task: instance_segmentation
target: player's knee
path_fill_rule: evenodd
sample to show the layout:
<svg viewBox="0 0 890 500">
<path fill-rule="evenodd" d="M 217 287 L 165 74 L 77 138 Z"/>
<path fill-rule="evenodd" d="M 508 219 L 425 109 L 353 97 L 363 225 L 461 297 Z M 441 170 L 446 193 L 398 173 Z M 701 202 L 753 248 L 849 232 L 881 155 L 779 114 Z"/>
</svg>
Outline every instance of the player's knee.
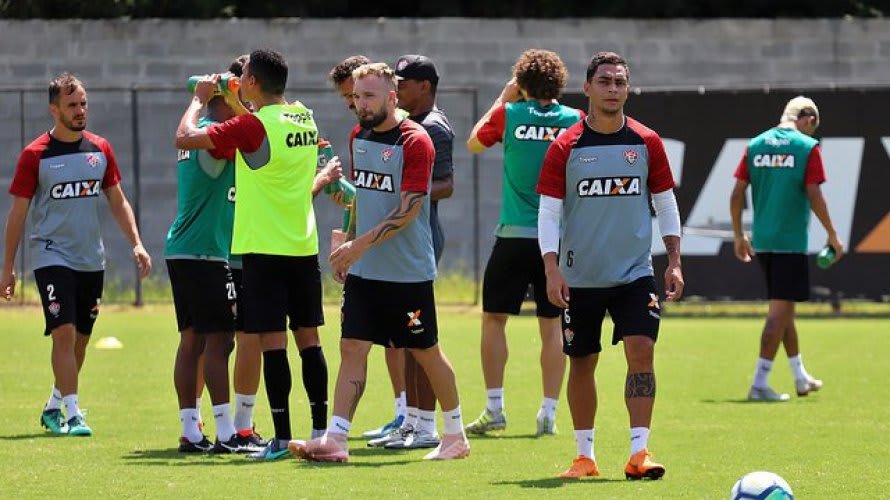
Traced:
<svg viewBox="0 0 890 500">
<path fill-rule="evenodd" d="M 372 345 L 370 342 L 353 339 L 343 338 L 340 343 L 340 349 L 341 359 L 345 360 L 347 358 L 352 359 L 366 357 Z"/>
</svg>

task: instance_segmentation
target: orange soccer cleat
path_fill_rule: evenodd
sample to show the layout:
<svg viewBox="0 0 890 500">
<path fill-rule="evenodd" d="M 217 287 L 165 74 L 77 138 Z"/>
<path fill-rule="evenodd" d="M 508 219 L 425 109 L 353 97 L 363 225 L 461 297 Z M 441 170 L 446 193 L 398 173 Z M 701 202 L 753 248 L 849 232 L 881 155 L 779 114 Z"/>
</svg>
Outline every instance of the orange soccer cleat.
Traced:
<svg viewBox="0 0 890 500">
<path fill-rule="evenodd" d="M 631 456 L 625 467 L 625 474 L 627 479 L 636 480 L 647 478 L 654 480 L 660 479 L 665 473 L 665 469 L 663 465 L 652 461 L 652 455 L 645 449 L 644 449 Z"/>
<path fill-rule="evenodd" d="M 599 476 L 599 471 L 595 461 L 588 457 L 580 454 L 576 459 L 574 459 L 571 466 L 565 471 L 558 475 L 562 478 L 577 479 L 588 476 Z"/>
</svg>

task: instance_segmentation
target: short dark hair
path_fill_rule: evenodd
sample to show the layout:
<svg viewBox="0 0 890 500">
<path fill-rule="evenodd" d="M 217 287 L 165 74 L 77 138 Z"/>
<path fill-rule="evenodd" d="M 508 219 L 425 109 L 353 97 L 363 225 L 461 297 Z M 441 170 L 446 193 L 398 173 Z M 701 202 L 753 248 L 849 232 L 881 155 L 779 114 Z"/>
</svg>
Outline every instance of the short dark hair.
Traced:
<svg viewBox="0 0 890 500">
<path fill-rule="evenodd" d="M 234 59 L 229 66 L 228 71 L 236 76 L 241 77 L 243 74 L 243 69 L 244 65 L 248 62 L 250 55 L 248 54 L 243 54 Z"/>
<path fill-rule="evenodd" d="M 587 68 L 586 75 L 586 80 L 590 81 L 599 66 L 604 64 L 608 64 L 624 66 L 628 79 L 630 78 L 630 69 L 625 59 L 620 55 L 614 52 L 609 52 L 599 52 L 593 56 Z"/>
<path fill-rule="evenodd" d="M 49 83 L 48 91 L 49 103 L 53 104 L 57 103 L 59 96 L 64 92 L 65 95 L 69 95 L 76 91 L 77 88 L 84 88 L 83 84 L 77 77 L 72 74 L 67 72 L 64 72 L 52 79 Z"/>
<path fill-rule="evenodd" d="M 555 99 L 560 96 L 568 78 L 568 70 L 557 53 L 548 50 L 530 49 L 522 53 L 513 66 L 513 74 L 516 78 L 518 86 L 528 93 L 529 97 L 536 99 Z"/>
<path fill-rule="evenodd" d="M 347 58 L 332 68 L 329 74 L 329 80 L 336 86 L 338 86 L 351 77 L 354 70 L 363 65 L 371 63 L 371 60 L 367 57 L 363 55 L 355 55 Z"/>
<path fill-rule="evenodd" d="M 255 77 L 263 93 L 275 96 L 283 95 L 287 83 L 288 71 L 288 66 L 283 56 L 279 53 L 270 49 L 262 49 L 253 51 L 250 55 L 248 62 L 251 76 Z"/>
</svg>

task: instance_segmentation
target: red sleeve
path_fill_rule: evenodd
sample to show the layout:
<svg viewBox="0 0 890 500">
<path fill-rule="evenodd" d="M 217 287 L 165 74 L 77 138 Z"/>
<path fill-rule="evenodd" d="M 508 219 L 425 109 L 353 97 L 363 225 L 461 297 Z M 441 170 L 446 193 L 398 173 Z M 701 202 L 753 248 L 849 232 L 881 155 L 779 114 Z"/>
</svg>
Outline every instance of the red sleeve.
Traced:
<svg viewBox="0 0 890 500">
<path fill-rule="evenodd" d="M 433 163 L 435 155 L 435 150 L 431 139 L 424 129 L 418 125 L 414 128 L 403 128 L 403 164 L 401 192 L 428 192 Z"/>
<path fill-rule="evenodd" d="M 537 186 L 537 193 L 559 199 L 564 199 L 566 194 L 566 169 L 572 148 L 583 131 L 583 125 L 580 121 L 562 134 L 549 146 L 544 158 Z"/>
<path fill-rule="evenodd" d="M 354 140 L 358 133 L 360 132 L 361 128 L 359 125 L 356 125 L 351 132 L 349 140 L 349 147 L 350 161 L 348 178 L 354 183 L 355 179 L 354 158 L 353 146 Z"/>
<path fill-rule="evenodd" d="M 266 136 L 265 130 L 260 120 L 252 114 L 246 114 L 237 116 L 222 123 L 214 124 L 207 127 L 207 132 L 214 144 L 216 150 L 228 151 L 237 149 L 243 152 L 250 153 L 257 151 L 262 144 Z"/>
<path fill-rule="evenodd" d="M 236 149 L 234 148 L 218 148 L 212 149 L 207 151 L 210 156 L 215 159 L 219 160 L 226 159 L 224 160 L 234 161 Z"/>
<path fill-rule="evenodd" d="M 643 136 L 649 155 L 649 162 L 648 166 L 649 170 L 647 183 L 650 193 L 660 193 L 674 188 L 675 184 L 666 154 L 663 142 L 659 136 L 653 131 Z"/>
<path fill-rule="evenodd" d="M 748 150 L 746 146 L 746 149 L 741 160 L 738 165 L 734 175 L 735 178 L 746 183 L 750 183 L 750 178 L 748 168 Z"/>
<path fill-rule="evenodd" d="M 498 108 L 496 108 L 487 121 L 482 126 L 476 134 L 477 139 L 486 147 L 490 147 L 499 142 L 503 141 L 506 125 L 506 121 L 505 104 L 501 104 Z"/>
<path fill-rule="evenodd" d="M 39 181 L 39 172 L 40 152 L 29 147 L 23 150 L 18 160 L 14 176 L 9 191 L 10 195 L 26 198 L 32 198 L 36 192 Z"/>
<path fill-rule="evenodd" d="M 818 145 L 811 150 L 806 167 L 805 176 L 805 184 L 819 184 L 823 183 L 827 180 L 822 159 L 821 150 Z"/>
<path fill-rule="evenodd" d="M 121 176 L 119 166 L 112 148 L 110 144 L 106 141 L 102 141 L 100 147 L 105 155 L 107 162 L 105 173 L 103 178 L 102 187 L 103 190 L 118 185 L 121 181 Z"/>
</svg>

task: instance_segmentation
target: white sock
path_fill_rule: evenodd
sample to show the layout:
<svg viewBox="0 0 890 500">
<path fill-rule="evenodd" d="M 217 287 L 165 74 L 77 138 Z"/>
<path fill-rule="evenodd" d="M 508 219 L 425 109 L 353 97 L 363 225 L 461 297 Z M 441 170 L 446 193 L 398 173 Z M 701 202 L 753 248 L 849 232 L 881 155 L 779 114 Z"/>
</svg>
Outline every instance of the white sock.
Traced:
<svg viewBox="0 0 890 500">
<path fill-rule="evenodd" d="M 436 416 L 436 410 L 429 411 L 423 410 L 419 410 L 418 424 L 416 428 L 419 431 L 434 435 L 437 433 Z"/>
<path fill-rule="evenodd" d="M 407 412 L 406 399 L 406 391 L 401 391 L 401 392 L 394 402 L 395 404 L 395 415 L 397 419 L 400 417 L 404 420 L 406 417 Z"/>
<path fill-rule="evenodd" d="M 758 358 L 754 379 L 752 386 L 755 388 L 763 389 L 768 387 L 768 377 L 769 377 L 773 362 L 769 360 L 761 358 Z"/>
<path fill-rule="evenodd" d="M 410 426 L 416 428 L 418 424 L 419 412 L 418 408 L 410 406 L 406 408 L 406 412 L 407 416 L 402 426 L 402 427 L 406 427 Z"/>
<path fill-rule="evenodd" d="M 555 414 L 558 403 L 558 400 L 544 397 L 542 401 L 541 406 L 538 413 L 538 419 L 543 419 L 541 418 L 546 417 L 551 420 L 555 420 Z"/>
<path fill-rule="evenodd" d="M 502 387 L 500 388 L 487 389 L 487 409 L 492 413 L 496 414 L 502 412 L 504 408 L 504 391 Z"/>
<path fill-rule="evenodd" d="M 45 406 L 44 410 L 60 410 L 63 404 L 61 392 L 54 386 L 52 388 L 51 394 Z"/>
<path fill-rule="evenodd" d="M 588 430 L 575 430 L 575 437 L 579 456 L 585 456 L 595 461 L 594 446 L 594 429 L 590 429 Z"/>
<path fill-rule="evenodd" d="M 231 414 L 231 406 L 229 402 L 222 403 L 224 404 L 215 405 L 212 407 L 214 419 L 217 430 L 217 439 L 222 442 L 227 441 L 236 433 Z"/>
<path fill-rule="evenodd" d="M 631 427 L 630 432 L 631 455 L 632 455 L 648 447 L 649 428 L 643 427 Z"/>
<path fill-rule="evenodd" d="M 335 415 L 331 417 L 330 425 L 328 427 L 329 431 L 337 433 L 345 434 L 349 434 L 351 426 L 351 422 L 344 418 Z"/>
<path fill-rule="evenodd" d="M 182 436 L 186 437 L 190 442 L 195 443 L 199 442 L 204 438 L 198 427 L 198 410 L 195 408 L 186 408 L 184 409 L 180 409 L 180 419 L 182 426 Z"/>
<path fill-rule="evenodd" d="M 201 398 L 199 397 L 200 398 L 196 398 L 196 402 L 195 407 L 199 412 L 200 414 L 201 404 Z"/>
<path fill-rule="evenodd" d="M 257 395 L 246 395 L 235 393 L 235 404 L 234 425 L 237 431 L 252 430 L 253 426 L 253 412 Z"/>
<path fill-rule="evenodd" d="M 459 405 L 451 411 L 443 411 L 443 434 L 463 434 L 464 428 L 460 407 Z"/>
<path fill-rule="evenodd" d="M 70 419 L 75 416 L 82 416 L 82 415 L 78 406 L 78 398 L 76 393 L 63 396 L 62 400 L 65 407 L 66 418 Z"/>
<path fill-rule="evenodd" d="M 789 357 L 788 359 L 793 375 L 796 380 L 806 380 L 810 378 L 810 376 L 806 370 L 803 363 L 801 354 L 797 354 L 799 355 L 793 357 Z"/>
</svg>

